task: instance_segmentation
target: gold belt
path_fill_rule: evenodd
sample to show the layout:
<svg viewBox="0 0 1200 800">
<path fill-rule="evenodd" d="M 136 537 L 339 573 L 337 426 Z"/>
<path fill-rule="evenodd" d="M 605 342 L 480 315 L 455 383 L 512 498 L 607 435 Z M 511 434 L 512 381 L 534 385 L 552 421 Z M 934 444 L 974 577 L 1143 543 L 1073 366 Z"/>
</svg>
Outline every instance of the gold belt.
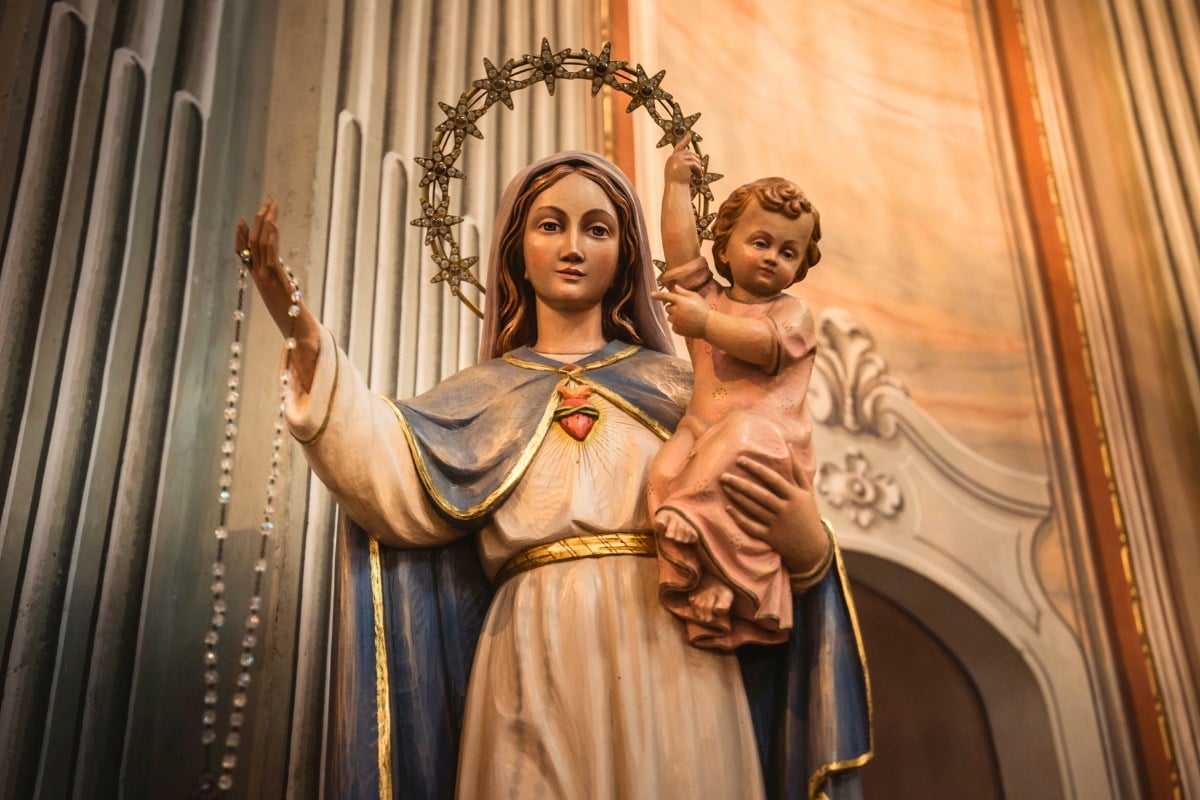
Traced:
<svg viewBox="0 0 1200 800">
<path fill-rule="evenodd" d="M 531 547 L 509 558 L 501 567 L 495 576 L 494 583 L 498 586 L 517 574 L 548 564 L 577 559 L 619 555 L 653 556 L 656 552 L 655 540 L 653 532 L 603 532 L 565 538 L 552 542 Z"/>
</svg>

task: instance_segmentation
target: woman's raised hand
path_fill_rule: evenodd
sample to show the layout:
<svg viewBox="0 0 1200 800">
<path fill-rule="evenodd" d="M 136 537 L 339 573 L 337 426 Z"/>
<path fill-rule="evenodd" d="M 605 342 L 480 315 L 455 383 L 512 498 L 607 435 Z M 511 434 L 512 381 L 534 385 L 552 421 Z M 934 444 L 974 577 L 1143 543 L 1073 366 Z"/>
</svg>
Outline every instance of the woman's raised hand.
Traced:
<svg viewBox="0 0 1200 800">
<path fill-rule="evenodd" d="M 293 319 L 288 312 L 293 302 L 291 281 L 279 256 L 278 203 L 269 195 L 258 209 L 252 227 L 243 219 L 239 219 L 235 231 L 235 252 L 244 259 L 248 255 L 250 273 L 256 288 L 278 328 L 285 337 L 291 335 L 297 342 L 292 354 L 292 366 L 297 379 L 304 392 L 310 389 L 320 343 L 320 326 L 301 298 L 298 303 L 300 313 Z"/>
</svg>

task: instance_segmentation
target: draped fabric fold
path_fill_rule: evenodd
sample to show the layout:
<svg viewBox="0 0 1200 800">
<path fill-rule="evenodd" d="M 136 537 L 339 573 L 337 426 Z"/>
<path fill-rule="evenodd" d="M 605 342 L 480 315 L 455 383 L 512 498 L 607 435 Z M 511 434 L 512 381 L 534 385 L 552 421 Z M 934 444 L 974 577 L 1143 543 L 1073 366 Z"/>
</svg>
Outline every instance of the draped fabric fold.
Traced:
<svg viewBox="0 0 1200 800">
<path fill-rule="evenodd" d="M 327 791 L 338 798 L 444 798 L 453 796 L 460 734 L 471 662 L 493 591 L 482 571 L 472 539 L 429 550 L 402 550 L 372 546 L 368 535 L 343 515 L 339 515 L 339 541 Z M 833 567 L 821 582 L 795 599 L 795 624 L 789 641 L 779 645 L 742 647 L 738 652 L 769 797 L 853 800 L 861 796 L 856 768 L 871 758 L 870 683 L 840 551 Z M 381 578 L 372 588 L 372 559 Z"/>
</svg>

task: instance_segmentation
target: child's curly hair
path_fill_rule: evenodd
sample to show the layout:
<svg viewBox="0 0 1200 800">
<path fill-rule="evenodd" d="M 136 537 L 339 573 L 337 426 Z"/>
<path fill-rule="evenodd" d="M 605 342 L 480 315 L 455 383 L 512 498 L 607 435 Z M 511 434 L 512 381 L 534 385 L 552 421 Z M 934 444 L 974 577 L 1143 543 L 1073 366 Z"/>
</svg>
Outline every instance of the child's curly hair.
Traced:
<svg viewBox="0 0 1200 800">
<path fill-rule="evenodd" d="M 724 254 L 728 246 L 733 229 L 752 198 L 757 200 L 763 209 L 769 212 L 780 213 L 791 219 L 799 219 L 805 212 L 814 216 L 814 226 L 803 258 L 792 283 L 802 281 L 809 270 L 820 261 L 821 255 L 818 243 L 821 237 L 820 216 L 799 186 L 785 178 L 768 176 L 736 188 L 720 206 L 713 228 L 713 256 L 717 272 L 727 280 L 732 280 L 729 264 Z"/>
</svg>

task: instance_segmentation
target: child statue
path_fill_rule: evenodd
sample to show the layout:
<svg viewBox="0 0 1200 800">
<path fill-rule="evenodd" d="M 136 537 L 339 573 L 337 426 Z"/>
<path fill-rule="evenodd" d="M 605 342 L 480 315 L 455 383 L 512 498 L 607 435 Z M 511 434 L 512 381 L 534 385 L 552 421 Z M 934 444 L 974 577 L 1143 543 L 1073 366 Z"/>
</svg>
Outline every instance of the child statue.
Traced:
<svg viewBox="0 0 1200 800">
<path fill-rule="evenodd" d="M 783 290 L 803 278 L 819 260 L 820 216 L 797 185 L 781 177 L 764 178 L 737 188 L 721 206 L 714 224 L 713 258 L 718 273 L 732 284 L 726 289 L 716 282 L 700 252 L 691 203 L 691 178 L 704 175 L 699 157 L 687 147 L 690 137 L 680 142 L 666 163 L 661 227 L 667 268 L 660 280 L 665 289 L 653 295 L 666 303 L 671 328 L 686 339 L 695 375 L 693 396 L 676 431 L 652 463 L 648 487 L 649 510 L 659 539 L 660 595 L 665 606 L 686 623 L 688 641 L 701 648 L 732 649 L 746 643 L 777 643 L 787 640 L 793 621 L 793 591 L 802 591 L 822 578 L 831 561 L 832 545 L 807 575 L 789 575 L 781 557 L 750 510 L 776 496 L 767 487 L 790 481 L 811 492 L 815 463 L 811 440 L 812 423 L 806 397 L 815 355 L 815 323 L 806 304 Z"/>
</svg>

